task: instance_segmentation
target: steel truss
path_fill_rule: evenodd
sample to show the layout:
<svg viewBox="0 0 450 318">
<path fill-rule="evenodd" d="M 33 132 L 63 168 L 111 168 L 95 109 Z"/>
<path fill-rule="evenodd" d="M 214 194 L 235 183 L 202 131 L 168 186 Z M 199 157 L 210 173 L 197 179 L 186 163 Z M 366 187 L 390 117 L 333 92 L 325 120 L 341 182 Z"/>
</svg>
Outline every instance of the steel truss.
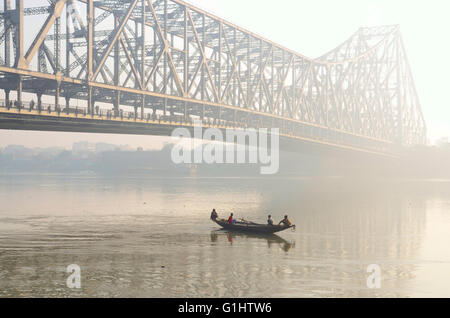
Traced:
<svg viewBox="0 0 450 318">
<path fill-rule="evenodd" d="M 0 87 L 4 89 L 8 105 L 10 91 L 17 91 L 18 106 L 22 105 L 22 92 L 37 93 L 39 105 L 43 94 L 55 96 L 55 105 L 61 105 L 60 96 L 65 98 L 65 108 L 70 110 L 70 99 L 87 100 L 87 114 L 95 115 L 97 105 L 109 105 L 114 117 L 128 107 L 134 107 L 136 118 L 143 119 L 153 114 L 190 119 L 194 117 L 226 123 L 234 126 L 259 127 L 279 127 L 287 134 L 300 136 L 314 133 L 326 140 L 357 140 L 360 147 L 388 148 L 394 145 L 413 145 L 426 143 L 426 127 L 401 35 L 398 26 L 363 28 L 338 48 L 318 59 L 310 59 L 179 0 L 37 0 L 30 1 L 16 0 L 14 9 L 10 0 L 3 0 L 3 11 L 0 16 Z"/>
</svg>

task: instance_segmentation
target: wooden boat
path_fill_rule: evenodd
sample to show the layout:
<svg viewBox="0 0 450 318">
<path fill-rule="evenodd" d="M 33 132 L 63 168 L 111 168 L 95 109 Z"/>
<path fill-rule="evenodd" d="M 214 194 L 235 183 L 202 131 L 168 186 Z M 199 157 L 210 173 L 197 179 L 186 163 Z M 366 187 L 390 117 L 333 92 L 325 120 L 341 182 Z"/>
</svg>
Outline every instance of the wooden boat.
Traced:
<svg viewBox="0 0 450 318">
<path fill-rule="evenodd" d="M 294 225 L 289 226 L 279 225 L 270 225 L 258 224 L 250 222 L 239 222 L 231 224 L 226 221 L 227 220 L 221 219 L 211 220 L 216 223 L 224 229 L 229 231 L 233 231 L 246 233 L 265 234 L 272 234 L 287 230 L 296 226 Z"/>
</svg>

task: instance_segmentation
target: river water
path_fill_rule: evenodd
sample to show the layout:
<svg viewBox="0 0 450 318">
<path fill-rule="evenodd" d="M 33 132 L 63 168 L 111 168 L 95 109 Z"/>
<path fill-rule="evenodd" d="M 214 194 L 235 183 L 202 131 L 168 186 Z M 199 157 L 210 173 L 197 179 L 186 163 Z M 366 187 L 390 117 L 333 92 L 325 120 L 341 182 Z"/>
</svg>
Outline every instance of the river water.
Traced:
<svg viewBox="0 0 450 318">
<path fill-rule="evenodd" d="M 53 175 L 2 175 L 0 179 L 0 297 L 450 297 L 450 180 L 367 180 L 328 178 L 297 179 L 187 178 L 112 177 Z M 271 237 L 231 234 L 220 230 L 209 219 L 211 208 L 216 208 L 222 218 L 233 212 L 238 217 L 264 222 L 270 212 L 278 222 L 286 212 L 297 226 L 295 232 L 287 231 Z M 67 286 L 67 266 L 77 264 L 81 270 L 81 289 L 72 289 Z M 381 289 L 369 289 L 367 267 L 375 263 L 381 270 Z"/>
</svg>

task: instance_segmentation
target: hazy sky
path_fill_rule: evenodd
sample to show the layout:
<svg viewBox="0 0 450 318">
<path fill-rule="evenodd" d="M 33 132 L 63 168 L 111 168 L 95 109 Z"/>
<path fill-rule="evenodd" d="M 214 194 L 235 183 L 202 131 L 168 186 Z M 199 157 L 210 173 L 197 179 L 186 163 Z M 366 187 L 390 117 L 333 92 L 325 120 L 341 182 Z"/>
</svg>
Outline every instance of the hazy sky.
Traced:
<svg viewBox="0 0 450 318">
<path fill-rule="evenodd" d="M 189 2 L 256 33 L 312 58 L 317 57 L 331 50 L 347 39 L 361 26 L 400 24 L 402 33 L 428 128 L 431 141 L 450 135 L 450 103 L 447 96 L 450 66 L 450 42 L 449 38 L 450 22 L 448 15 L 450 11 L 450 0 L 430 0 L 426 1 L 410 0 L 317 0 L 311 1 L 291 0 L 191 0 Z M 133 146 L 143 145 L 145 148 L 163 144 L 161 138 L 154 137 L 84 135 L 79 134 L 12 132 L 0 131 L 0 147 L 9 144 L 23 144 L 31 146 L 70 146 L 74 141 L 87 140 L 127 143 Z"/>
</svg>

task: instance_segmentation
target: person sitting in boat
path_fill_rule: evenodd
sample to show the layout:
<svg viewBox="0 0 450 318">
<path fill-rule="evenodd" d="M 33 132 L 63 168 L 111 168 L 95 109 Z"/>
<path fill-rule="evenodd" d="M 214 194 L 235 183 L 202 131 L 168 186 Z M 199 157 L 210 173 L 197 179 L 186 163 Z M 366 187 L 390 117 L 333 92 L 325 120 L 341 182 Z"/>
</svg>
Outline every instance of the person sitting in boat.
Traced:
<svg viewBox="0 0 450 318">
<path fill-rule="evenodd" d="M 233 224 L 234 222 L 234 217 L 233 219 L 234 214 L 232 212 L 228 220 L 229 225 L 230 224 Z"/>
<path fill-rule="evenodd" d="M 289 215 L 285 215 L 284 219 L 281 221 L 280 222 L 278 225 L 282 225 L 282 224 L 287 227 L 291 226 L 292 224 L 289 219 L 288 216 Z"/>
<path fill-rule="evenodd" d="M 269 214 L 268 219 L 267 221 L 269 226 L 273 226 L 274 224 L 271 214 L 270 216 Z"/>
<path fill-rule="evenodd" d="M 211 213 L 211 220 L 216 220 L 218 218 L 218 214 L 214 208 L 213 211 Z"/>
</svg>

